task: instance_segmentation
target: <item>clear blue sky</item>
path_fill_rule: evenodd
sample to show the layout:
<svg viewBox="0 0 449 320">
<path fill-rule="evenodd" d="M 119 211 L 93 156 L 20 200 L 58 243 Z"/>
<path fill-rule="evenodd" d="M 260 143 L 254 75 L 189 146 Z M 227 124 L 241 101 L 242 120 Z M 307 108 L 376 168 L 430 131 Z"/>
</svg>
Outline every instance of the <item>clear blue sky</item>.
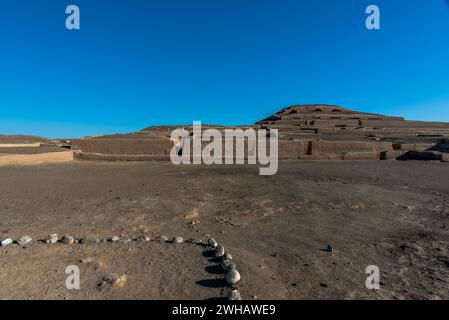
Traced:
<svg viewBox="0 0 449 320">
<path fill-rule="evenodd" d="M 187 124 L 195 120 L 216 124 L 245 124 L 254 122 L 292 104 L 315 103 L 335 104 L 363 111 L 405 116 L 409 119 L 449 121 L 449 0 L 307 0 L 3 0 L 0 4 L 0 133 L 18 133 L 44 135 L 50 137 L 73 137 L 103 133 L 130 132 L 155 124 Z M 375 3 L 381 8 L 381 31 L 368 31 L 365 27 L 365 7 Z M 81 31 L 68 31 L 65 27 L 65 7 L 70 4 L 79 5 L 81 12 Z"/>
</svg>

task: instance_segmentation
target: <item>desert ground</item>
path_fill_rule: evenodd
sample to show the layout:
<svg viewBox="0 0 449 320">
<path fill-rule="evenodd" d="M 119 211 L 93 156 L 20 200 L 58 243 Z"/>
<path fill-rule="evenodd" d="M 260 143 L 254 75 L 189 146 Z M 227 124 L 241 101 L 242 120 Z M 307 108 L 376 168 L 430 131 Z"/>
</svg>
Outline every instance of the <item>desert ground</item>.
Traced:
<svg viewBox="0 0 449 320">
<path fill-rule="evenodd" d="M 0 237 L 15 238 L 29 234 L 34 241 L 23 246 L 13 244 L 0 248 L 0 299 L 224 299 L 229 291 L 223 273 L 209 247 L 196 243 L 188 243 L 188 239 L 207 241 L 212 236 L 231 253 L 243 280 L 237 285 L 244 299 L 449 299 L 449 163 L 426 161 L 394 161 L 281 161 L 278 173 L 273 176 L 258 176 L 258 166 L 175 166 L 167 162 L 128 163 L 74 162 L 55 164 L 0 167 Z M 47 244 L 40 241 L 52 233 L 71 235 L 78 239 L 91 235 L 103 240 L 115 235 L 123 239 L 147 235 L 152 241 L 85 244 Z M 381 272 L 381 289 L 369 291 L 365 285 L 367 265 L 377 265 Z M 67 265 L 76 265 L 80 268 L 81 285 L 79 290 L 68 290 L 65 286 Z M 118 286 L 104 281 L 113 274 L 126 275 L 127 281 Z M 181 235 L 186 242 L 177 244 L 153 240 L 162 234 L 170 239 Z"/>
</svg>

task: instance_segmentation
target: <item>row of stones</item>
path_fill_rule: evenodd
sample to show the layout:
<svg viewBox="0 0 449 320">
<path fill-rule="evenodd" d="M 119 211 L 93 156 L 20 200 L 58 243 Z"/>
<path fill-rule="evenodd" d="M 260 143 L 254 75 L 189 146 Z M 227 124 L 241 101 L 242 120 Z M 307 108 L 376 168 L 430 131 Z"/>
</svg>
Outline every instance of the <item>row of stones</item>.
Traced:
<svg viewBox="0 0 449 320">
<path fill-rule="evenodd" d="M 38 241 L 41 243 L 53 244 L 55 243 L 72 244 L 74 243 L 79 244 L 93 244 L 110 242 L 113 243 L 127 243 L 133 241 L 139 242 L 158 241 L 162 242 L 183 243 L 184 239 L 178 235 L 171 240 L 170 240 L 165 236 L 157 236 L 153 239 L 145 235 L 140 235 L 132 239 L 124 235 L 120 236 L 112 236 L 108 238 L 102 239 L 96 236 L 88 236 L 78 239 L 70 235 L 64 235 L 60 237 L 56 234 L 50 234 L 43 240 Z M 28 235 L 24 235 L 14 240 L 8 237 L 0 238 L 0 246 L 5 246 L 15 244 L 23 246 L 32 242 L 32 237 Z M 190 239 L 185 242 L 201 245 L 203 243 L 201 239 Z"/>
<path fill-rule="evenodd" d="M 59 242 L 65 244 L 71 244 L 75 243 L 84 244 L 95 244 L 103 242 L 120 243 L 127 243 L 133 241 L 142 242 L 155 241 L 177 243 L 183 243 L 184 239 L 179 236 L 174 237 L 170 242 L 166 236 L 157 236 L 153 239 L 145 235 L 140 235 L 132 239 L 122 235 L 121 237 L 113 236 L 106 239 L 101 239 L 96 236 L 88 236 L 80 239 L 76 239 L 70 235 L 64 235 L 60 237 L 56 234 L 49 234 L 45 239 L 40 241 L 42 243 L 53 244 Z M 241 295 L 236 286 L 241 280 L 241 276 L 232 259 L 232 255 L 221 245 L 219 245 L 215 239 L 210 238 L 207 244 L 215 250 L 215 255 L 220 261 L 220 265 L 226 274 L 226 282 L 232 287 L 232 291 L 228 295 L 228 300 L 241 300 Z M 32 242 L 32 237 L 28 235 L 24 235 L 14 240 L 10 238 L 0 238 L 0 246 L 3 247 L 14 243 L 18 245 L 23 246 Z M 202 240 L 189 239 L 186 242 L 204 246 Z"/>
<path fill-rule="evenodd" d="M 236 265 L 232 260 L 232 255 L 228 252 L 227 252 L 223 246 L 218 244 L 216 240 L 212 238 L 208 239 L 208 243 L 211 247 L 215 249 L 215 256 L 221 260 L 220 265 L 226 274 L 226 280 L 228 284 L 232 287 L 232 291 L 228 295 L 228 300 L 242 300 L 241 295 L 239 291 L 236 286 L 241 280 L 241 275 L 237 269 Z"/>
</svg>

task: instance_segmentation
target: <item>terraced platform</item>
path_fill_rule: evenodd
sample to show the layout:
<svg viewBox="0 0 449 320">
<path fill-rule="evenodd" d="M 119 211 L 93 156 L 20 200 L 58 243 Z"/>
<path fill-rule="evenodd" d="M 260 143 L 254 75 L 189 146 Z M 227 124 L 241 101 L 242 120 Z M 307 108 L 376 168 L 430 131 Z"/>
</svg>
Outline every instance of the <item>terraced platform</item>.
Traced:
<svg viewBox="0 0 449 320">
<path fill-rule="evenodd" d="M 332 105 L 296 105 L 284 109 L 275 114 L 252 125 L 239 127 L 243 129 L 250 128 L 277 129 L 279 133 L 279 160 L 375 160 L 408 159 L 437 160 L 448 161 L 449 143 L 449 123 L 439 122 L 408 121 L 401 117 L 389 116 L 359 112 Z M 192 126 L 158 126 L 147 128 L 134 133 L 119 135 L 100 136 L 72 141 L 72 148 L 75 152 L 75 158 L 82 160 L 142 161 L 152 160 L 169 161 L 169 155 L 174 143 L 170 139 L 170 135 L 173 130 L 180 127 L 192 132 Z M 216 126 L 212 127 L 221 131 L 232 127 Z M 211 127 L 203 125 L 203 130 Z"/>
</svg>

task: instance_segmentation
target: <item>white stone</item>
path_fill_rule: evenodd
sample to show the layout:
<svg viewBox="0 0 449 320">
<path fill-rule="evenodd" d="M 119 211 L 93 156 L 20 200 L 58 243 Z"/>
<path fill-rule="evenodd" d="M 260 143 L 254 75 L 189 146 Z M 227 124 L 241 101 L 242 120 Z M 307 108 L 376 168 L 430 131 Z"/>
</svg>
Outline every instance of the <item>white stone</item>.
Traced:
<svg viewBox="0 0 449 320">
<path fill-rule="evenodd" d="M 113 236 L 108 239 L 108 240 L 113 243 L 115 243 L 119 241 L 121 239 L 117 236 Z"/>
<path fill-rule="evenodd" d="M 136 238 L 135 240 L 139 242 L 146 242 L 150 241 L 150 238 L 149 237 L 144 235 L 141 235 L 137 237 Z"/>
<path fill-rule="evenodd" d="M 45 240 L 46 243 L 52 243 L 52 244 L 57 242 L 58 240 L 58 235 L 56 234 L 51 234 L 47 236 Z"/>
<path fill-rule="evenodd" d="M 172 242 L 175 243 L 180 243 L 184 242 L 184 239 L 182 237 L 178 236 L 174 237 L 176 238 L 173 238 Z"/>
<path fill-rule="evenodd" d="M 242 300 L 240 292 L 238 290 L 235 290 L 231 291 L 228 295 L 228 300 Z"/>
<path fill-rule="evenodd" d="M 0 238 L 0 246 L 6 246 L 13 243 L 13 240 L 10 238 Z"/>
<path fill-rule="evenodd" d="M 226 279 L 228 284 L 233 285 L 237 284 L 241 280 L 241 276 L 239 272 L 235 269 L 230 269 L 227 275 Z"/>
<path fill-rule="evenodd" d="M 208 240 L 208 244 L 214 248 L 215 248 L 219 245 L 218 244 L 215 239 L 211 238 Z"/>
<path fill-rule="evenodd" d="M 219 245 L 215 248 L 215 256 L 217 257 L 221 257 L 225 254 L 225 250 L 223 246 Z"/>
<path fill-rule="evenodd" d="M 157 238 L 155 239 L 156 241 L 167 242 L 168 240 L 168 238 L 167 237 L 162 235 L 162 236 L 155 237 Z"/>
<path fill-rule="evenodd" d="M 32 239 L 30 236 L 26 235 L 25 235 L 23 236 L 22 236 L 16 240 L 16 243 L 19 245 L 24 245 L 29 243 L 33 240 Z"/>
<path fill-rule="evenodd" d="M 73 237 L 69 235 L 63 235 L 61 238 L 61 242 L 65 244 L 71 244 L 75 242 L 73 241 L 75 241 Z"/>
<path fill-rule="evenodd" d="M 232 260 L 232 255 L 230 253 L 226 252 L 224 255 L 224 259 L 228 260 Z"/>
</svg>

